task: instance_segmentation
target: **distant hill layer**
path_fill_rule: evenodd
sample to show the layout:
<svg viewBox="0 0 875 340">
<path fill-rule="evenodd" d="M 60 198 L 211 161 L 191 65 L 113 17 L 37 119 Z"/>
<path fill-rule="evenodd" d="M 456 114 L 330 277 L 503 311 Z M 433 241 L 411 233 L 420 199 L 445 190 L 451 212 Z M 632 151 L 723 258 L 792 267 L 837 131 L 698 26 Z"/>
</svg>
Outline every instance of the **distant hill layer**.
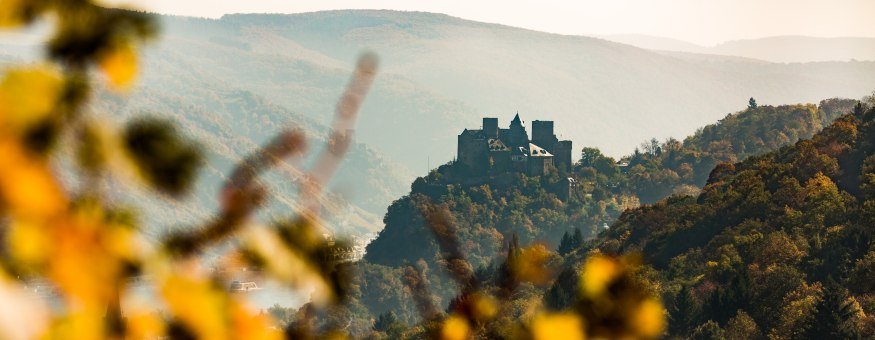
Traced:
<svg viewBox="0 0 875 340">
<path fill-rule="evenodd" d="M 615 156 L 650 137 L 684 136 L 745 104 L 748 97 L 756 97 L 761 104 L 811 102 L 834 96 L 858 98 L 875 88 L 875 62 L 837 62 L 785 65 L 750 60 L 703 56 L 692 58 L 671 56 L 593 38 L 550 34 L 504 26 L 468 21 L 440 14 L 412 12 L 350 10 L 287 15 L 246 14 L 226 16 L 218 20 L 165 17 L 163 45 L 176 51 L 174 58 L 189 65 L 192 70 L 255 92 L 321 122 L 330 115 L 336 87 L 328 86 L 344 82 L 350 61 L 363 49 L 375 50 L 382 58 L 383 72 L 365 106 L 359 132 L 359 138 L 420 174 L 427 169 L 429 160 L 438 164 L 453 158 L 455 135 L 465 127 L 479 127 L 480 116 L 487 115 L 509 120 L 518 110 L 524 119 L 549 119 L 567 123 L 557 125 L 557 132 L 581 145 L 594 145 Z"/>
<path fill-rule="evenodd" d="M 340 178 L 355 195 L 377 216 L 414 176 L 425 173 L 432 164 L 443 164 L 455 156 L 456 135 L 465 128 L 479 128 L 481 116 L 496 116 L 506 123 L 518 110 L 524 119 L 556 120 L 556 133 L 580 146 L 596 146 L 609 155 L 619 156 L 651 137 L 685 136 L 746 104 L 749 97 L 755 97 L 761 104 L 811 102 L 830 97 L 858 98 L 875 88 L 875 62 L 831 62 L 800 64 L 776 64 L 741 58 L 694 54 L 664 54 L 589 37 L 557 35 L 492 24 L 469 21 L 439 14 L 412 12 L 347 10 L 289 15 L 256 14 L 230 15 L 216 19 L 161 16 L 162 35 L 146 49 L 139 88 L 145 97 L 132 96 L 122 109 L 143 110 L 152 108 L 138 103 L 175 104 L 175 112 L 209 132 L 218 129 L 236 137 L 243 133 L 253 146 L 276 131 L 270 130 L 282 121 L 324 128 L 333 113 L 335 102 L 348 78 L 352 62 L 360 51 L 371 48 L 381 56 L 381 72 L 365 104 L 355 138 L 373 154 L 361 153 L 369 163 L 352 177 Z M 25 60 L 38 56 L 20 35 L 0 37 L 1 53 Z M 242 107 L 235 93 L 255 97 L 271 108 L 263 114 L 250 114 L 255 109 Z M 191 105 L 213 115 L 205 121 L 200 111 L 187 109 Z"/>
<path fill-rule="evenodd" d="M 798 36 L 782 36 L 728 41 L 714 46 L 703 46 L 679 40 L 639 34 L 627 34 L 625 35 L 608 35 L 599 37 L 608 40 L 651 50 L 672 51 L 742 57 L 778 63 L 794 63 L 859 60 L 864 61 L 875 61 L 875 37 L 841 37 L 829 38 Z"/>
<path fill-rule="evenodd" d="M 434 13 L 363 10 L 344 10 L 287 15 L 267 14 L 242 14 L 213 19 L 161 16 L 163 32 L 156 45 L 146 51 L 151 63 L 143 71 L 161 77 L 161 83 L 197 79 L 249 91 L 323 124 L 333 112 L 333 103 L 348 76 L 349 66 L 361 50 L 372 49 L 382 57 L 382 72 L 363 109 L 363 119 L 358 128 L 358 139 L 419 174 L 426 172 L 429 166 L 453 159 L 455 134 L 467 127 L 479 127 L 481 116 L 495 116 L 506 122 L 518 111 L 524 119 L 549 119 L 567 123 L 556 125 L 557 132 L 579 145 L 598 146 L 608 154 L 618 156 L 650 137 L 684 136 L 738 108 L 753 96 L 762 104 L 813 102 L 830 97 L 858 98 L 875 90 L 875 62 L 830 62 L 799 64 L 776 64 L 747 59 L 707 55 L 675 55 L 650 51 L 595 38 L 551 34 L 505 26 L 475 22 Z"/>
</svg>

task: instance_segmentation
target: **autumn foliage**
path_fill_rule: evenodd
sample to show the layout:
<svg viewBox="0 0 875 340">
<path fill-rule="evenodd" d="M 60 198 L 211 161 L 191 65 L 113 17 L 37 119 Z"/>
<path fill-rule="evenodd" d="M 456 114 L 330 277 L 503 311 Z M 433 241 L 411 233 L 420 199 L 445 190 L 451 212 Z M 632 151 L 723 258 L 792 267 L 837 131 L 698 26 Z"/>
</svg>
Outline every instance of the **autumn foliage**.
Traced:
<svg viewBox="0 0 875 340">
<path fill-rule="evenodd" d="M 351 278 L 350 266 L 327 260 L 332 246 L 321 236 L 320 196 L 347 149 L 357 113 L 376 74 L 377 60 L 372 54 L 363 54 L 338 105 L 329 144 L 297 183 L 301 209 L 280 222 L 264 223 L 254 217 L 270 196 L 257 178 L 278 164 L 304 155 L 308 149 L 300 130 L 279 131 L 276 138 L 241 161 L 218 192 L 220 207 L 214 216 L 196 227 L 178 228 L 160 240 L 146 240 L 136 210 L 108 198 L 107 177 L 139 183 L 157 195 L 177 200 L 186 194 L 205 159 L 196 142 L 186 138 L 169 122 L 142 116 L 121 127 L 93 119 L 86 104 L 96 90 L 127 91 L 137 79 L 138 49 L 158 32 L 152 16 L 140 12 L 105 8 L 84 0 L 13 0 L 0 3 L 0 26 L 18 27 L 49 18 L 56 28 L 46 47 L 46 62 L 4 70 L 0 91 L 0 208 L 3 246 L 0 258 L 0 338 L 23 339 L 39 338 L 82 339 L 121 338 L 279 339 L 345 335 L 342 325 L 318 324 L 310 309 L 326 310 L 343 305 Z M 480 283 L 459 244 L 452 214 L 442 206 L 428 204 L 422 211 L 445 255 L 444 261 L 461 291 L 455 304 L 445 313 L 434 308 L 420 272 L 410 266 L 404 279 L 421 301 L 424 325 L 411 334 L 456 339 L 498 334 L 498 317 L 507 309 L 518 284 L 548 286 L 559 273 L 550 266 L 554 253 L 541 244 L 509 247 L 500 285 Z M 634 278 L 639 264 L 630 258 L 594 254 L 581 271 L 583 285 L 576 291 L 573 308 L 559 313 L 533 305 L 528 317 L 517 320 L 506 334 L 517 338 L 659 337 L 665 328 L 665 313 L 658 299 L 646 293 L 646 283 Z M 253 307 L 243 296 L 229 294 L 223 272 L 211 270 L 200 257 L 206 250 L 230 244 L 232 249 L 222 251 L 224 265 L 256 268 L 292 289 L 313 290 L 312 302 L 281 329 L 279 321 Z M 134 281 L 154 288 L 157 302 L 121 305 L 131 298 Z M 57 299 L 49 301 L 32 297 L 33 282 L 43 282 L 57 290 Z"/>
</svg>

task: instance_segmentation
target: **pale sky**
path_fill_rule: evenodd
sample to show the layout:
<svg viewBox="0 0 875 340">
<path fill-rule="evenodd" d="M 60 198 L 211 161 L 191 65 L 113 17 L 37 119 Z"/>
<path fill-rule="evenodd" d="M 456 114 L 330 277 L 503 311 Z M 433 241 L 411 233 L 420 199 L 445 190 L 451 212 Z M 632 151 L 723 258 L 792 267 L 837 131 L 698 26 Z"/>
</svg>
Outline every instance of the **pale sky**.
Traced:
<svg viewBox="0 0 875 340">
<path fill-rule="evenodd" d="M 674 38 L 705 45 L 711 45 L 728 40 L 783 35 L 802 35 L 822 37 L 854 36 L 859 37 L 875 37 L 875 0 L 601 0 L 562 1 L 558 0 L 379 0 L 374 1 L 352 0 L 321 0 L 307 1 L 281 0 L 103 0 L 112 4 L 125 4 L 159 13 L 216 18 L 228 13 L 295 13 L 337 9 L 387 9 L 437 12 L 472 20 L 496 23 L 561 34 L 592 35 L 637 33 Z"/>
</svg>

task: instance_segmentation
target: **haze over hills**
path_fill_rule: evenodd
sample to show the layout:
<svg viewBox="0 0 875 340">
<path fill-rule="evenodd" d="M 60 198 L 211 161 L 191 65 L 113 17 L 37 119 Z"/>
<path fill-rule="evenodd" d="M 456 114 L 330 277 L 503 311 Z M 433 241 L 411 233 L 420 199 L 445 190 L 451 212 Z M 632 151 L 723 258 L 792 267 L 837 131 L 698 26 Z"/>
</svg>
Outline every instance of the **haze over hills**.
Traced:
<svg viewBox="0 0 875 340">
<path fill-rule="evenodd" d="M 479 116 L 490 115 L 508 121 L 518 110 L 524 119 L 547 119 L 575 122 L 575 127 L 557 132 L 575 141 L 576 145 L 595 145 L 614 155 L 624 154 L 649 137 L 686 136 L 696 128 L 744 106 L 748 97 L 754 96 L 762 103 L 808 102 L 835 96 L 858 98 L 875 87 L 870 80 L 875 73 L 875 62 L 833 62 L 798 65 L 781 65 L 722 58 L 680 58 L 587 37 L 563 36 L 459 19 L 440 14 L 386 11 L 332 11 L 290 15 L 229 15 L 217 20 L 165 17 L 164 50 L 174 51 L 177 62 L 185 62 L 194 70 L 212 70 L 211 76 L 257 93 L 316 120 L 325 121 L 336 93 L 325 90 L 345 80 L 348 62 L 363 49 L 377 50 L 383 60 L 383 70 L 373 94 L 366 103 L 358 133 L 360 139 L 419 173 L 425 172 L 430 157 L 432 165 L 452 160 L 455 133 L 466 127 L 479 127 Z"/>
<path fill-rule="evenodd" d="M 799 36 L 779 36 L 754 39 L 732 40 L 712 46 L 704 46 L 676 39 L 639 34 L 624 34 L 620 35 L 606 35 L 598 37 L 608 40 L 651 50 L 668 51 L 734 56 L 779 63 L 796 63 L 857 60 L 868 61 L 875 60 L 875 38 L 867 37 L 840 37 L 830 38 Z"/>
<path fill-rule="evenodd" d="M 456 135 L 464 128 L 479 128 L 481 116 L 498 116 L 504 125 L 518 111 L 525 120 L 538 119 L 563 122 L 556 133 L 574 141 L 576 149 L 593 145 L 614 156 L 626 154 L 649 137 L 687 136 L 699 127 L 746 106 L 748 97 L 756 97 L 760 104 L 810 102 L 831 97 L 858 98 L 875 88 L 875 62 L 826 62 L 788 65 L 715 55 L 659 53 L 595 38 L 551 34 L 493 24 L 486 24 L 433 13 L 363 10 L 345 10 L 288 15 L 268 14 L 227 15 L 219 19 L 160 16 L 163 33 L 146 49 L 138 91 L 107 108 L 119 109 L 121 115 L 148 108 L 178 115 L 187 131 L 200 137 L 219 130 L 222 134 L 207 139 L 209 144 L 226 151 L 220 158 L 229 162 L 275 133 L 283 123 L 298 123 L 319 136 L 333 113 L 333 106 L 349 75 L 351 63 L 362 50 L 371 49 L 382 57 L 382 70 L 366 103 L 355 135 L 362 148 L 351 155 L 362 162 L 339 179 L 353 196 L 356 205 L 379 217 L 390 201 L 401 194 L 413 176 L 454 158 Z M 38 55 L 17 37 L 0 37 L 3 55 L 28 60 Z M 213 173 L 217 176 L 227 172 L 217 168 Z"/>
<path fill-rule="evenodd" d="M 649 137 L 686 136 L 699 127 L 745 106 L 747 97 L 756 97 L 761 104 L 811 102 L 830 97 L 858 98 L 874 89 L 875 62 L 832 62 L 784 65 L 724 57 L 667 55 L 589 37 L 565 36 L 464 20 L 440 14 L 413 12 L 353 10 L 284 15 L 264 14 L 227 15 L 218 20 L 162 16 L 162 38 L 147 51 L 144 87 L 161 86 L 172 79 L 179 82 L 191 80 L 207 81 L 251 92 L 322 124 L 332 115 L 334 102 L 349 73 L 348 65 L 365 48 L 380 53 L 383 70 L 365 104 L 357 133 L 358 139 L 417 173 L 453 158 L 455 135 L 465 127 L 478 128 L 480 115 L 496 116 L 506 122 L 518 111 L 524 119 L 549 119 L 573 123 L 556 132 L 574 141 L 576 146 L 597 146 L 612 156 L 624 154 Z M 162 75 L 153 84 L 147 74 Z"/>
</svg>

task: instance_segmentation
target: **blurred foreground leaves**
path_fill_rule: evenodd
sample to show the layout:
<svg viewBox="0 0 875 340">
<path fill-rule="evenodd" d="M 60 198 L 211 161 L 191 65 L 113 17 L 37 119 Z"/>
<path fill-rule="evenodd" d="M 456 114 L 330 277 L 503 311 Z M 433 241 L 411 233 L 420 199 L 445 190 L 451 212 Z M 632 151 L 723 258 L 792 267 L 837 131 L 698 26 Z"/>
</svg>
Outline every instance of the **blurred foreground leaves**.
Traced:
<svg viewBox="0 0 875 340">
<path fill-rule="evenodd" d="M 377 57 L 363 54 L 337 106 L 328 145 L 298 180 L 302 211 L 283 221 L 264 226 L 255 220 L 256 212 L 270 197 L 258 177 L 283 161 L 302 157 L 308 148 L 301 131 L 287 130 L 240 162 L 219 192 L 219 211 L 201 225 L 179 228 L 155 245 L 144 241 L 136 212 L 107 198 L 106 178 L 133 179 L 174 199 L 188 192 L 204 159 L 196 142 L 185 139 L 171 121 L 138 118 L 121 128 L 91 119 L 85 104 L 92 91 L 92 71 L 100 72 L 110 90 L 123 91 L 131 87 L 137 75 L 137 46 L 156 35 L 157 27 L 151 16 L 139 12 L 104 8 L 83 0 L 11 0 L 0 3 L 0 27 L 19 26 L 50 18 L 57 29 L 46 45 L 50 64 L 6 70 L 0 85 L 0 205 L 3 249 L 0 253 L 0 296 L 6 306 L 0 308 L 0 338 L 23 339 L 39 338 L 80 339 L 127 338 L 277 339 L 282 338 L 343 337 L 345 326 L 337 323 L 316 327 L 317 310 L 342 309 L 354 274 L 349 266 L 333 259 L 334 250 L 347 246 L 342 242 L 330 243 L 321 236 L 321 194 L 348 149 L 357 114 L 376 74 Z M 580 271 L 580 284 L 567 311 L 553 311 L 533 303 L 522 318 L 507 319 L 514 308 L 513 297 L 528 285 L 544 287 L 557 280 L 557 255 L 540 243 L 522 247 L 516 238 L 508 244 L 507 254 L 495 282 L 480 281 L 461 249 L 455 218 L 445 206 L 426 205 L 421 212 L 443 250 L 443 263 L 461 290 L 445 314 L 434 307 L 422 269 L 408 267 L 403 278 L 420 308 L 424 324 L 409 335 L 457 339 L 477 337 L 508 337 L 529 339 L 658 338 L 665 329 L 664 309 L 637 275 L 637 260 L 593 254 Z M 221 261 L 239 267 L 251 268 L 298 291 L 313 289 L 312 299 L 282 331 L 270 315 L 254 309 L 246 300 L 228 291 L 226 273 L 209 269 L 200 255 L 233 237 L 237 239 Z M 157 292 L 158 306 L 135 304 L 122 310 L 122 301 L 130 298 L 133 283 L 142 279 Z M 78 171 L 73 182 L 57 177 L 58 158 L 72 154 Z M 52 293 L 49 299 L 34 298 L 24 287 L 39 287 L 43 281 Z M 7 304 L 22 305 L 13 311 Z"/>
</svg>

